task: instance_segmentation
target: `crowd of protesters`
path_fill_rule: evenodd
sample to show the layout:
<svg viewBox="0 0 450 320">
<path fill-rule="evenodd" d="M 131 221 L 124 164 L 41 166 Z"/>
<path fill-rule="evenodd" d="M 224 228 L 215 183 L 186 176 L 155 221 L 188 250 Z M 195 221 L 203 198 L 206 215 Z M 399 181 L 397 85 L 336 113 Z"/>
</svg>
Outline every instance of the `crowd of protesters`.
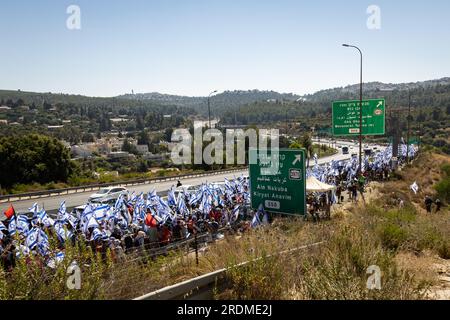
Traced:
<svg viewBox="0 0 450 320">
<path fill-rule="evenodd" d="M 241 177 L 231 181 L 225 179 L 225 184 L 203 184 L 196 192 L 187 192 L 179 181 L 177 190 L 172 186 L 166 199 L 159 197 L 154 190 L 146 195 L 142 194 L 121 195 L 114 206 L 88 204 L 81 210 L 66 211 L 65 202 L 61 203 L 56 219 L 51 218 L 44 210 L 40 210 L 36 204 L 29 210 L 29 214 L 16 214 L 12 205 L 5 213 L 7 219 L 0 223 L 0 252 L 2 265 L 7 270 L 13 268 L 17 258 L 35 256 L 39 256 L 47 266 L 53 267 L 64 258 L 64 247 L 69 240 L 74 246 L 81 241 L 97 252 L 104 254 L 109 250 L 114 260 L 119 260 L 127 254 L 144 250 L 151 252 L 166 248 L 168 245 L 195 238 L 199 235 L 209 235 L 213 240 L 222 237 L 221 230 L 244 231 L 261 223 L 265 216 L 264 210 L 253 211 L 249 207 L 249 187 L 247 178 Z M 56 248 L 50 245 L 49 236 L 58 240 Z"/>
<path fill-rule="evenodd" d="M 335 204 L 340 204 L 344 202 L 346 192 L 348 201 L 357 203 L 359 195 L 365 201 L 364 195 L 366 186 L 372 181 L 384 181 L 388 180 L 395 167 L 393 165 L 392 147 L 391 146 L 370 156 L 364 156 L 360 171 L 358 158 L 354 156 L 349 160 L 335 161 L 323 166 L 319 166 L 316 158 L 316 166 L 307 170 L 307 177 L 313 176 L 322 182 L 335 187 L 335 190 L 328 192 L 316 192 L 309 194 L 307 199 L 308 209 L 308 213 L 316 220 L 320 218 L 320 213 L 323 213 L 326 218 L 330 217 L 331 206 Z M 406 145 L 401 145 L 399 149 L 399 154 L 397 158 L 397 165 L 401 165 L 407 161 L 406 153 L 408 149 Z M 409 150 L 409 159 L 413 159 L 416 154 L 417 150 L 413 145 Z"/>
</svg>

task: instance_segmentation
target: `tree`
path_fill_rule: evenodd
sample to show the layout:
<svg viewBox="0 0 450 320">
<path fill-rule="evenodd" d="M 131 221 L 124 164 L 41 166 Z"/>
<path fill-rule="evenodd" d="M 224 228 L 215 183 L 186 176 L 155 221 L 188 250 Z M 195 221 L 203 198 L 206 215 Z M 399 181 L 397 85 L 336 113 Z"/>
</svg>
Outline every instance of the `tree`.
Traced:
<svg viewBox="0 0 450 320">
<path fill-rule="evenodd" d="M 421 111 L 417 117 L 417 122 L 424 122 L 426 119 L 426 115 Z"/>
<path fill-rule="evenodd" d="M 288 138 L 284 136 L 280 136 L 279 139 L 279 147 L 282 148 L 286 148 L 290 147 L 290 142 Z"/>
<path fill-rule="evenodd" d="M 147 161 L 145 160 L 141 160 L 140 162 L 139 160 L 138 166 L 137 168 L 138 172 L 142 173 L 146 173 L 147 172 L 149 167 Z"/>
<path fill-rule="evenodd" d="M 95 139 L 93 135 L 93 134 L 88 133 L 84 133 L 82 137 L 82 142 L 86 143 L 90 143 L 95 141 Z"/>
<path fill-rule="evenodd" d="M 145 130 L 142 130 L 138 135 L 138 144 L 141 145 L 148 145 L 150 144 L 150 140 L 148 134 Z"/>
<path fill-rule="evenodd" d="M 130 143 L 127 138 L 126 138 L 123 143 L 122 147 L 122 151 L 130 153 L 137 155 L 138 153 L 136 146 Z"/>
<path fill-rule="evenodd" d="M 307 161 L 307 165 L 309 168 L 309 162 L 311 155 L 313 151 L 313 145 L 312 140 L 310 134 L 307 133 L 303 135 L 300 140 L 300 143 L 305 150 L 306 150 Z"/>
<path fill-rule="evenodd" d="M 165 141 L 170 142 L 172 137 L 173 131 L 174 131 L 173 128 L 167 128 L 164 133 L 164 139 Z"/>
<path fill-rule="evenodd" d="M 432 116 L 433 120 L 438 121 L 441 119 L 441 109 L 436 107 L 435 107 L 432 112 Z"/>
<path fill-rule="evenodd" d="M 22 183 L 30 183 L 35 182 L 39 183 L 60 182 L 66 182 L 73 171 L 74 166 L 70 160 L 70 153 L 68 149 L 56 139 L 41 135 L 34 134 L 22 136 L 10 136 L 0 138 L 0 162 L 2 165 L 2 170 L 0 170 L 0 180 L 5 187 L 11 187 L 15 184 Z"/>
</svg>

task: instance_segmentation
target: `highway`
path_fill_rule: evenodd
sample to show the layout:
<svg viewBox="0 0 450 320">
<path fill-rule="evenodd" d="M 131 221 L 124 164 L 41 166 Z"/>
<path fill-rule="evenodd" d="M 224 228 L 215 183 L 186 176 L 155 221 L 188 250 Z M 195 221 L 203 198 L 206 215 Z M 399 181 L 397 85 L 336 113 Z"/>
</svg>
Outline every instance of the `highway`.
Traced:
<svg viewBox="0 0 450 320">
<path fill-rule="evenodd" d="M 70 209 L 87 203 L 89 196 L 94 192 L 83 192 L 58 196 L 53 196 L 45 198 L 33 199 L 18 201 L 12 203 L 16 211 L 21 213 L 26 212 L 33 204 L 37 202 L 40 208 L 45 208 L 45 210 L 50 211 L 57 210 L 63 200 L 65 200 L 67 209 Z M 213 175 L 209 177 L 201 177 L 186 179 L 181 181 L 184 186 L 191 185 L 200 185 L 205 182 L 211 183 L 224 181 L 225 178 L 232 179 L 240 176 L 241 174 L 248 175 L 248 170 L 244 170 L 237 172 L 217 175 Z M 161 194 L 169 190 L 176 182 L 172 181 L 166 181 L 168 182 L 163 182 L 141 185 L 128 188 L 130 192 L 134 191 L 138 194 L 142 192 L 147 193 L 155 189 L 157 193 Z M 317 161 L 320 164 L 330 163 L 333 159 L 337 161 L 350 159 L 352 153 L 358 153 L 358 148 L 351 142 L 346 142 L 340 141 L 336 144 L 341 145 L 353 146 L 353 149 L 350 149 L 350 154 L 344 155 L 339 147 L 339 153 L 332 156 L 321 158 Z M 0 206 L 0 213 L 7 209 L 9 204 L 5 203 Z M 330 142 L 326 140 L 321 140 L 321 143 L 327 144 Z M 314 162 L 311 158 L 310 162 L 310 166 L 314 166 Z M 377 146 L 381 150 L 384 148 Z"/>
</svg>

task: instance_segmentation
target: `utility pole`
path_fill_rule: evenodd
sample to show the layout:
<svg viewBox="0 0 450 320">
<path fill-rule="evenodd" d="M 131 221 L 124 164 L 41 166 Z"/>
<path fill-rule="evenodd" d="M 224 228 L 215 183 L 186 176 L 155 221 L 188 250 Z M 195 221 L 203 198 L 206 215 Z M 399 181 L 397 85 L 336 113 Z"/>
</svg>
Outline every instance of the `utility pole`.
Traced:
<svg viewBox="0 0 450 320">
<path fill-rule="evenodd" d="M 411 92 L 412 91 L 408 90 L 408 109 L 407 128 L 407 144 L 406 159 L 406 163 L 409 164 L 409 154 L 410 136 L 410 130 L 411 112 Z"/>
<path fill-rule="evenodd" d="M 288 135 L 288 119 L 287 114 L 288 112 L 286 107 L 285 114 L 285 124 L 286 128 L 285 131 L 286 129 L 285 135 L 286 133 L 286 139 Z"/>
</svg>

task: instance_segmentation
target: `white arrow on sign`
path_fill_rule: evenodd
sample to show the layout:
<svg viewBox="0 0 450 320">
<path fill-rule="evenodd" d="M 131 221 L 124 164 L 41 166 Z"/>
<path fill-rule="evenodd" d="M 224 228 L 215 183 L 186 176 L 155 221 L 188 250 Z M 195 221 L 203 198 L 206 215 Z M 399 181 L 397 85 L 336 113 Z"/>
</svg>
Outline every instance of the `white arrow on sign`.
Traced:
<svg viewBox="0 0 450 320">
<path fill-rule="evenodd" d="M 295 165 L 299 162 L 301 162 L 301 154 L 297 155 L 295 155 L 295 158 L 292 164 L 293 165 Z"/>
<path fill-rule="evenodd" d="M 382 106 L 384 104 L 382 103 L 384 102 L 380 101 L 377 106 L 376 108 L 378 108 Z"/>
</svg>

